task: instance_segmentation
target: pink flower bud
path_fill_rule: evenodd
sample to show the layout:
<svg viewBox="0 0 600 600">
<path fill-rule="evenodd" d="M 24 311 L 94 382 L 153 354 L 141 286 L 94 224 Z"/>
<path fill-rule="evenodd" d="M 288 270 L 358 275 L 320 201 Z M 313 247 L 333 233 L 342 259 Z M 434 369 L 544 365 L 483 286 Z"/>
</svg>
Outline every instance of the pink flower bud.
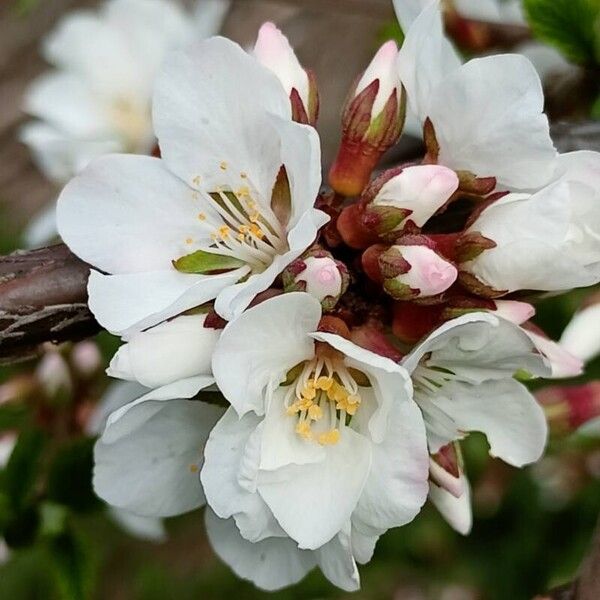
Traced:
<svg viewBox="0 0 600 600">
<path fill-rule="evenodd" d="M 48 396 L 53 399 L 58 398 L 59 395 L 71 393 L 73 384 L 71 374 L 67 364 L 60 352 L 51 350 L 46 353 L 41 360 L 36 369 L 35 374 L 43 389 Z"/>
<path fill-rule="evenodd" d="M 285 35 L 271 22 L 266 22 L 260 28 L 254 50 L 254 55 L 259 62 L 273 72 L 280 80 L 291 101 L 294 120 L 302 123 L 315 125 L 318 114 L 318 94 L 315 80 L 311 73 L 304 69 L 298 60 L 294 51 Z"/>
<path fill-rule="evenodd" d="M 397 300 L 407 300 L 413 298 L 437 296 L 452 286 L 458 277 L 458 272 L 455 266 L 437 253 L 433 249 L 423 245 L 395 245 L 380 257 L 384 279 L 384 289 Z M 406 268 L 395 274 L 392 266 L 395 258 L 401 258 L 406 264 Z M 393 269 L 385 269 L 389 265 Z"/>
<path fill-rule="evenodd" d="M 334 190 L 343 196 L 355 196 L 362 192 L 381 157 L 399 138 L 404 124 L 405 114 L 405 94 L 395 66 L 398 50 L 395 42 L 389 41 L 381 47 L 359 81 L 354 93 L 346 103 L 342 118 L 342 142 L 336 159 L 329 173 L 329 183 Z"/>
<path fill-rule="evenodd" d="M 326 251 L 319 249 L 315 249 L 306 256 L 295 261 L 288 266 L 282 274 L 285 292 L 303 291 L 311 295 L 320 302 L 325 310 L 331 310 L 347 288 L 349 280 L 347 270 L 344 264 L 336 260 Z"/>
<path fill-rule="evenodd" d="M 400 170 L 393 169 L 381 175 L 367 189 L 361 200 L 367 211 L 372 214 L 373 220 L 377 221 L 376 217 L 381 214 L 382 218 L 376 229 L 379 234 L 401 231 L 409 222 L 420 228 L 440 209 L 446 204 L 459 187 L 459 178 L 454 171 L 445 167 L 436 165 L 411 166 Z M 398 218 L 393 220 L 382 208 L 395 210 Z M 400 223 L 394 223 L 399 219 Z"/>
<path fill-rule="evenodd" d="M 98 347 L 94 342 L 88 341 L 84 341 L 74 345 L 71 354 L 71 361 L 78 374 L 85 378 L 91 377 L 98 372 L 102 365 L 102 356 Z"/>
</svg>

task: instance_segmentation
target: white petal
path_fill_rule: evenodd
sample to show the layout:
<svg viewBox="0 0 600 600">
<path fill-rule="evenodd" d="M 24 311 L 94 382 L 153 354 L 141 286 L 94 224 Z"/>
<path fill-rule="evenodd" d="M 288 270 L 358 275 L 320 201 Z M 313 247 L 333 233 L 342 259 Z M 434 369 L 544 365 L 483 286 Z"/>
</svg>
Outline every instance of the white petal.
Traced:
<svg viewBox="0 0 600 600">
<path fill-rule="evenodd" d="M 353 522 L 351 534 L 352 550 L 353 555 L 357 563 L 362 564 L 367 564 L 372 559 L 377 542 L 384 531 L 373 529 L 357 523 Z"/>
<path fill-rule="evenodd" d="M 586 308 L 576 314 L 566 328 L 561 337 L 560 344 L 565 350 L 587 362 L 595 358 L 600 352 L 600 304 L 595 304 Z"/>
<path fill-rule="evenodd" d="M 230 0 L 204 0 L 197 4 L 194 12 L 195 22 L 194 27 L 195 33 L 198 38 L 205 38 L 218 33 L 229 10 L 231 4 Z"/>
<path fill-rule="evenodd" d="M 412 383 L 407 371 L 401 366 L 390 359 L 376 354 L 358 346 L 351 342 L 339 336 L 329 333 L 317 332 L 312 334 L 312 338 L 326 343 L 343 353 L 347 357 L 345 362 L 350 367 L 356 368 L 369 376 L 375 398 L 377 402 L 377 408 L 372 412 L 358 411 L 357 418 L 361 421 L 367 420 L 367 426 L 360 432 L 369 437 L 376 443 L 383 441 L 388 430 L 389 414 L 394 403 L 405 401 L 412 398 Z"/>
<path fill-rule="evenodd" d="M 105 428 L 108 417 L 119 408 L 143 396 L 143 395 L 150 391 L 136 382 L 122 381 L 117 381 L 110 384 L 98 403 L 94 408 L 94 411 L 86 426 L 86 433 L 91 436 L 100 435 Z"/>
<path fill-rule="evenodd" d="M 202 448 L 211 428 L 222 413 L 222 409 L 195 401 L 173 400 L 169 402 L 146 402 L 131 409 L 120 421 L 132 419 L 136 422 L 127 435 L 113 442 L 107 442 L 105 433 L 95 446 L 94 488 L 97 494 L 111 505 L 145 516 L 171 516 L 183 513 L 202 505 L 205 501 L 197 472 L 202 459 Z M 152 414 L 148 419 L 144 418 L 147 412 Z"/>
<path fill-rule="evenodd" d="M 203 376 L 197 376 L 175 382 L 150 391 L 139 397 L 134 401 L 122 405 L 112 412 L 108 417 L 105 430 L 103 434 L 103 441 L 107 443 L 113 443 L 122 438 L 141 425 L 162 409 L 161 402 L 179 398 L 184 399 L 192 398 L 201 390 L 210 386 L 214 381 L 211 377 Z M 137 409 L 142 406 L 143 410 Z"/>
<path fill-rule="evenodd" d="M 550 370 L 540 355 L 536 354 L 533 343 L 525 331 L 510 322 L 487 313 L 469 313 L 447 322 L 437 329 L 427 338 L 412 350 L 401 364 L 411 373 L 425 355 L 431 354 L 424 363 L 428 366 L 446 368 L 475 384 L 490 379 L 510 377 L 520 369 L 542 376 L 548 375 Z"/>
<path fill-rule="evenodd" d="M 416 404 L 411 401 L 397 401 L 389 415 L 389 426 L 386 438 L 381 444 L 372 444 L 372 467 L 353 519 L 371 528 L 383 530 L 404 525 L 412 520 L 419 512 L 427 497 L 428 489 L 429 459 L 425 429 L 422 416 Z"/>
<path fill-rule="evenodd" d="M 96 160 L 66 186 L 59 197 L 57 213 L 59 232 L 72 251 L 85 261 L 106 272 L 114 274 L 173 269 L 171 261 L 212 243 L 210 239 L 211 228 L 205 223 L 214 219 L 207 202 L 168 171 L 161 160 L 156 158 L 128 155 L 110 155 Z M 210 218 L 202 222 L 198 217 L 200 212 L 207 213 Z"/>
<path fill-rule="evenodd" d="M 222 289 L 233 284 L 248 271 L 246 267 L 226 273 L 208 276 L 179 273 L 175 270 L 113 275 L 104 275 L 96 271 L 91 271 L 88 283 L 89 305 L 99 323 L 112 333 L 122 336 L 126 339 L 131 335 L 215 298 Z"/>
<path fill-rule="evenodd" d="M 233 517 L 242 536 L 249 541 L 256 542 L 269 537 L 283 535 L 283 532 L 275 520 L 270 510 L 255 489 L 260 456 L 260 434 L 258 430 L 260 419 L 250 413 L 240 419 L 233 409 L 229 408 L 210 434 L 205 450 L 205 461 L 201 474 L 201 480 L 208 503 L 218 516 L 224 519 Z"/>
<path fill-rule="evenodd" d="M 552 370 L 551 378 L 556 379 L 580 376 L 583 372 L 584 366 L 583 360 L 572 354 L 561 344 L 555 342 L 548 338 L 531 331 L 525 330 L 534 343 L 539 352 L 544 356 L 550 365 Z"/>
<path fill-rule="evenodd" d="M 406 89 L 409 108 L 419 118 L 421 125 L 429 114 L 432 101 L 432 95 L 440 82 L 460 66 L 461 61 L 456 51 L 444 35 L 442 18 L 439 2 L 436 0 L 429 3 L 410 26 L 399 53 L 398 64 L 400 78 Z M 407 7 L 400 6 L 405 0 L 395 0 L 396 11 L 403 27 L 405 27 L 405 15 L 408 21 L 416 11 L 410 9 L 410 15 Z"/>
<path fill-rule="evenodd" d="M 448 76 L 434 91 L 427 112 L 433 123 L 440 148 L 440 163 L 455 169 L 468 170 L 480 176 L 495 176 L 500 186 L 519 189 L 529 189 L 548 183 L 556 167 L 556 151 L 550 138 L 548 119 L 543 113 L 544 98 L 541 84 L 534 68 L 526 58 L 518 55 L 499 55 L 470 61 Z"/>
<path fill-rule="evenodd" d="M 427 5 L 431 3 L 429 0 L 393 0 L 394 9 L 402 30 L 406 33 L 412 24 Z"/>
<path fill-rule="evenodd" d="M 543 453 L 547 437 L 547 425 L 544 412 L 530 393 L 523 385 L 512 379 L 505 379 L 498 381 L 489 381 L 476 386 L 471 386 L 458 383 L 451 383 L 442 388 L 435 399 L 436 405 L 446 412 L 455 422 L 459 430 L 466 432 L 473 431 L 480 431 L 486 434 L 490 447 L 490 454 L 500 458 L 511 465 L 519 467 L 537 461 Z M 437 452 L 438 448 L 432 448 L 432 452 Z"/>
<path fill-rule="evenodd" d="M 369 441 L 349 428 L 344 428 L 337 444 L 326 447 L 326 457 L 321 463 L 305 465 L 291 465 L 276 471 L 259 473 L 258 491 L 271 509 L 276 519 L 288 535 L 297 541 L 300 548 L 315 549 L 328 542 L 341 530 L 355 508 L 364 486 L 371 464 L 371 451 Z"/>
<path fill-rule="evenodd" d="M 34 248 L 47 245 L 58 238 L 58 232 L 56 222 L 56 203 L 52 203 L 45 207 L 36 215 L 32 219 L 28 224 L 23 235 L 25 243 L 28 248 Z"/>
<path fill-rule="evenodd" d="M 113 136 L 113 128 L 96 96 L 83 80 L 70 73 L 58 72 L 44 75 L 35 80 L 27 90 L 24 101 L 24 111 L 45 121 L 58 131 L 64 134 L 90 139 L 101 139 Z"/>
<path fill-rule="evenodd" d="M 233 519 L 220 519 L 212 510 L 207 509 L 205 515 L 207 533 L 212 546 L 216 553 L 239 577 L 250 581 L 263 590 L 274 591 L 298 583 L 315 565 L 315 560 L 312 552 L 299 550 L 296 543 L 288 538 L 269 538 L 253 544 L 241 537 Z"/>
<path fill-rule="evenodd" d="M 290 250 L 280 255 L 275 256 L 272 262 L 266 270 L 261 273 L 251 275 L 247 281 L 226 288 L 217 298 L 215 304 L 215 309 L 225 320 L 231 320 L 239 316 L 248 306 L 257 294 L 267 289 L 281 272 L 293 261 L 297 258 L 314 242 L 319 228 L 329 221 L 329 217 L 320 210 L 311 209 L 304 213 L 297 224 L 289 233 L 288 240 Z"/>
<path fill-rule="evenodd" d="M 449 524 L 457 531 L 463 535 L 468 535 L 472 527 L 472 515 L 470 485 L 463 472 L 460 477 L 464 480 L 464 493 L 458 498 L 454 496 L 444 489 L 432 483 L 430 486 L 429 498 Z"/>
<path fill-rule="evenodd" d="M 157 518 L 140 516 L 125 510 L 110 508 L 109 512 L 113 520 L 117 522 L 122 529 L 131 535 L 139 539 L 156 542 L 161 542 L 167 540 L 167 533 L 163 521 Z"/>
<path fill-rule="evenodd" d="M 347 592 L 357 591 L 360 587 L 360 579 L 357 567 L 352 552 L 352 541 L 350 533 L 350 526 L 348 523 L 347 531 L 343 531 L 322 547 L 315 551 L 317 562 L 326 578 L 333 584 Z"/>
<path fill-rule="evenodd" d="M 147 387 L 158 387 L 196 375 L 210 375 L 212 353 L 220 334 L 219 330 L 204 327 L 206 314 L 178 317 L 148 330 L 133 335 L 128 343 L 121 346 L 111 361 L 107 374 L 111 376 L 129 380 L 135 380 Z"/>
<path fill-rule="evenodd" d="M 212 38 L 171 54 L 156 82 L 153 110 L 153 119 L 163 158 L 174 173 L 190 184 L 199 176 L 204 190 L 213 191 L 219 186 L 230 185 L 234 190 L 244 183 L 240 173 L 245 173 L 248 179 L 261 197 L 270 199 L 272 187 L 281 164 L 278 135 L 274 135 L 267 111 L 290 120 L 291 114 L 290 102 L 281 84 L 274 74 L 232 42 L 223 38 Z"/>
<path fill-rule="evenodd" d="M 259 414 L 264 413 L 265 389 L 268 383 L 283 381 L 288 370 L 314 355 L 314 343 L 308 334 L 316 329 L 321 316 L 321 307 L 318 301 L 306 293 L 289 293 L 270 299 L 246 311 L 225 327 L 214 352 L 212 367 L 217 384 L 225 396 L 240 415 L 253 410 Z M 232 363 L 232 356 L 237 360 Z"/>
</svg>

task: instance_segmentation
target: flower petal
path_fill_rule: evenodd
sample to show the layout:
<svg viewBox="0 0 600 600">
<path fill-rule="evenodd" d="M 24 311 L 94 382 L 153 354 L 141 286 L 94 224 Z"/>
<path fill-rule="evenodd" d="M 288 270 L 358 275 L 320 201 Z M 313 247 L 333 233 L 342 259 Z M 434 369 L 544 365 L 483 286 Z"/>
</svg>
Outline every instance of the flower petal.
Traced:
<svg viewBox="0 0 600 600">
<path fill-rule="evenodd" d="M 278 383 L 284 380 L 287 371 L 301 362 L 314 356 L 314 343 L 308 334 L 316 329 L 321 316 L 321 307 L 319 301 L 304 293 L 289 293 L 270 299 L 246 311 L 226 326 L 216 347 L 213 357 L 212 369 L 219 388 L 240 416 L 252 410 L 261 415 L 265 410 L 265 389 L 270 382 Z M 237 358 L 234 364 L 231 359 L 232 355 Z"/>
<path fill-rule="evenodd" d="M 158 387 L 196 375 L 210 375 L 212 354 L 221 331 L 205 327 L 206 314 L 201 315 L 181 316 L 140 333 L 133 334 L 128 343 L 120 347 L 114 356 L 107 371 L 108 376 L 137 381 L 147 387 Z"/>
<path fill-rule="evenodd" d="M 352 541 L 350 533 L 350 525 L 348 522 L 347 531 L 341 532 L 325 545 L 315 551 L 317 562 L 323 573 L 328 580 L 339 588 L 345 591 L 350 592 L 356 591 L 360 589 L 360 579 L 356 563 L 352 553 Z"/>
<path fill-rule="evenodd" d="M 205 462 L 201 472 L 201 480 L 208 503 L 218 516 L 224 519 L 234 517 L 237 527 L 244 538 L 252 542 L 257 542 L 265 538 L 284 535 L 264 501 L 256 491 L 256 480 L 260 455 L 260 433 L 257 429 L 260 425 L 260 419 L 251 413 L 240 419 L 233 408 L 229 408 L 210 434 L 205 450 Z"/>
<path fill-rule="evenodd" d="M 560 340 L 560 344 L 565 350 L 587 362 L 593 359 L 600 354 L 600 304 L 595 304 L 585 308 L 575 315 L 564 331 Z"/>
<path fill-rule="evenodd" d="M 448 523 L 457 531 L 463 535 L 468 535 L 472 527 L 472 515 L 470 486 L 468 481 L 462 472 L 460 475 L 463 482 L 464 493 L 458 498 L 449 492 L 433 483 L 430 484 L 429 498 Z"/>
<path fill-rule="evenodd" d="M 197 473 L 202 457 L 202 448 L 211 428 L 222 413 L 222 409 L 201 403 L 182 400 L 173 400 L 169 402 L 146 402 L 130 409 L 121 419 L 120 423 L 131 418 L 135 422 L 127 435 L 109 443 L 106 434 L 97 442 L 95 449 L 94 488 L 99 496 L 112 505 L 143 516 L 171 516 L 183 513 L 202 505 L 205 500 Z M 148 419 L 146 413 L 152 414 Z"/>
<path fill-rule="evenodd" d="M 126 339 L 134 333 L 155 325 L 167 319 L 211 300 L 224 288 L 233 284 L 248 271 L 244 267 L 233 271 L 217 275 L 193 275 L 181 273 L 174 270 L 112 275 L 104 275 L 96 271 L 91 271 L 88 283 L 89 305 L 99 323 L 112 333 L 122 336 Z"/>
<path fill-rule="evenodd" d="M 216 220 L 208 202 L 170 173 L 159 158 L 128 155 L 109 155 L 95 161 L 65 187 L 59 198 L 57 213 L 59 232 L 74 253 L 100 270 L 114 274 L 173 269 L 171 261 L 211 243 L 211 228 L 206 222 Z M 198 218 L 199 212 L 208 213 L 210 218 L 203 222 Z"/>
<path fill-rule="evenodd" d="M 534 375 L 546 376 L 550 374 L 550 369 L 541 356 L 535 352 L 533 343 L 525 331 L 512 323 L 488 313 L 480 312 L 467 314 L 447 322 L 437 329 L 427 338 L 412 350 L 402 363 L 408 371 L 413 372 L 425 355 L 431 355 L 424 361 L 426 366 L 446 368 L 468 381 L 479 383 L 488 379 L 499 379 L 512 376 L 516 371 L 523 369 Z"/>
<path fill-rule="evenodd" d="M 543 411 L 529 391 L 521 384 L 511 378 L 502 380 L 486 382 L 476 386 L 472 386 L 454 382 L 443 387 L 436 398 L 436 405 L 449 415 L 455 422 L 458 429 L 465 432 L 480 431 L 486 435 L 490 446 L 490 454 L 518 467 L 537 461 L 543 453 L 547 438 L 547 422 Z M 434 454 L 440 448 L 430 448 Z"/>
<path fill-rule="evenodd" d="M 412 520 L 418 513 L 426 500 L 428 491 L 429 457 L 423 418 L 417 405 L 411 401 L 396 401 L 389 415 L 389 425 L 386 437 L 381 444 L 372 444 L 372 466 L 364 489 L 353 517 L 354 521 L 370 528 L 383 530 L 404 525 Z"/>
<path fill-rule="evenodd" d="M 270 199 L 270 194 L 281 164 L 279 136 L 273 134 L 273 128 L 267 113 L 272 113 L 286 119 L 291 119 L 290 101 L 277 77 L 234 43 L 224 38 L 213 38 L 192 45 L 184 51 L 172 52 L 156 82 L 153 109 L 153 119 L 163 158 L 170 169 L 190 185 L 200 177 L 200 186 L 208 191 L 214 191 L 220 186 L 230 186 L 235 190 L 246 181 L 252 184 L 260 197 Z"/>
<path fill-rule="evenodd" d="M 519 189 L 531 189 L 547 183 L 554 174 L 557 154 L 550 137 L 548 119 L 543 113 L 544 99 L 541 83 L 535 69 L 527 59 L 518 55 L 498 55 L 470 61 L 452 73 L 434 90 L 428 108 L 428 115 L 433 123 L 440 148 L 439 163 L 458 170 L 468 170 L 480 176 L 495 176 L 500 186 Z"/>
<path fill-rule="evenodd" d="M 259 472 L 258 490 L 272 511 L 276 519 L 287 534 L 298 542 L 300 548 L 315 549 L 326 543 L 339 533 L 349 519 L 363 490 L 371 466 L 371 454 L 370 441 L 347 427 L 342 430 L 339 443 L 326 447 L 326 457 L 321 463 L 305 465 L 290 465 L 276 471 L 263 471 Z"/>
<path fill-rule="evenodd" d="M 258 587 L 267 591 L 274 591 L 298 583 L 315 565 L 315 559 L 312 552 L 299 550 L 296 543 L 289 538 L 268 538 L 253 544 L 241 537 L 233 519 L 221 519 L 211 509 L 205 511 L 205 520 L 208 537 L 215 552 L 240 578 L 251 581 Z"/>
</svg>

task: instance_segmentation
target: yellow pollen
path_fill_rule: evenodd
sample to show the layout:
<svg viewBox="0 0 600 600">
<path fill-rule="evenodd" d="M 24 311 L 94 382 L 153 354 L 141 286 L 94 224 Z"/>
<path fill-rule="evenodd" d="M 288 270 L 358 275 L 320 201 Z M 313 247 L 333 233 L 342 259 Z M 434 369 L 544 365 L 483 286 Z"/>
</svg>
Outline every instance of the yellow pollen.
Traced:
<svg viewBox="0 0 600 600">
<path fill-rule="evenodd" d="M 319 420 L 322 418 L 323 414 L 321 407 L 318 405 L 313 404 L 313 405 L 309 407 L 308 411 L 308 415 L 310 419 L 315 420 Z"/>
<path fill-rule="evenodd" d="M 315 398 L 316 396 L 316 391 L 313 387 L 305 386 L 302 391 L 302 397 L 311 400 Z"/>
<path fill-rule="evenodd" d="M 206 215 L 202 212 L 198 214 L 198 218 L 201 222 L 202 221 L 206 220 Z"/>
<path fill-rule="evenodd" d="M 218 231 L 219 235 L 222 239 L 224 239 L 228 237 L 230 233 L 230 229 L 228 226 L 224 225 L 220 227 Z"/>
<path fill-rule="evenodd" d="M 318 389 L 326 391 L 330 389 L 335 381 L 330 377 L 326 377 L 322 376 L 315 381 L 315 387 Z"/>
<path fill-rule="evenodd" d="M 188 244 L 188 245 L 193 243 L 193 239 L 189 237 L 187 239 L 186 237 L 185 243 Z"/>
<path fill-rule="evenodd" d="M 190 464 L 189 467 L 190 472 L 193 473 L 197 473 L 199 469 L 197 464 Z"/>
<path fill-rule="evenodd" d="M 236 193 L 237 196 L 248 196 L 250 195 L 250 191 L 248 187 L 249 186 L 241 186 Z"/>
<path fill-rule="evenodd" d="M 219 166 L 221 170 L 226 170 L 228 166 L 226 161 L 221 161 Z"/>
<path fill-rule="evenodd" d="M 319 444 L 324 445 L 334 445 L 338 443 L 340 439 L 340 431 L 337 429 L 333 429 L 325 433 L 323 433 L 318 436 L 318 440 Z"/>
<path fill-rule="evenodd" d="M 301 421 L 296 426 L 296 433 L 305 439 L 312 439 L 312 434 L 310 426 L 310 423 L 305 421 Z"/>
</svg>

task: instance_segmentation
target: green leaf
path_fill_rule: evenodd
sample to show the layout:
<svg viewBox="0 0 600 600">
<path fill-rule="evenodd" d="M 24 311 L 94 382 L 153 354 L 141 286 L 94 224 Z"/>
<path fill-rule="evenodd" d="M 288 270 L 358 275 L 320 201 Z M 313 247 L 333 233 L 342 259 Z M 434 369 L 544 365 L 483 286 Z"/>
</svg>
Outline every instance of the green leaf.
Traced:
<svg viewBox="0 0 600 600">
<path fill-rule="evenodd" d="M 541 40 L 557 48 L 571 61 L 579 64 L 588 65 L 597 64 L 600 60 L 599 24 L 600 20 L 600 0 L 524 0 L 525 12 L 534 35 Z"/>
<path fill-rule="evenodd" d="M 184 273 L 199 274 L 204 274 L 213 272 L 224 271 L 235 269 L 245 265 L 245 261 L 232 257 L 199 250 L 173 261 L 174 267 L 179 271 Z"/>
<path fill-rule="evenodd" d="M 48 542 L 48 550 L 57 579 L 58 589 L 63 600 L 85 600 L 91 597 L 93 572 L 88 550 L 81 540 L 77 538 L 70 528 L 59 535 L 52 537 Z"/>
<path fill-rule="evenodd" d="M 47 498 L 52 501 L 67 506 L 75 511 L 82 512 L 92 510 L 102 505 L 92 489 L 93 452 L 94 440 L 89 438 L 82 438 L 71 441 L 57 452 L 49 468 L 47 484 Z"/>
<path fill-rule="evenodd" d="M 18 508 L 25 504 L 33 489 L 38 473 L 39 464 L 44 442 L 43 434 L 37 430 L 26 430 L 20 434 L 3 474 L 2 479 L 3 488 L 10 499 L 14 507 Z"/>
</svg>

